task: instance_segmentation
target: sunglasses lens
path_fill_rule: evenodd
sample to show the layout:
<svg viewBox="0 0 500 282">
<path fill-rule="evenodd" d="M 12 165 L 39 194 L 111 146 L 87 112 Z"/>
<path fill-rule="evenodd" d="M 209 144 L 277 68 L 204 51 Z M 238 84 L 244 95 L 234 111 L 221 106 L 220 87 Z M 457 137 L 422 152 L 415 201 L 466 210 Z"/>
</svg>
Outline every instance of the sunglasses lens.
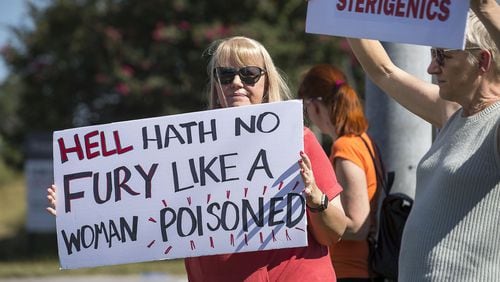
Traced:
<svg viewBox="0 0 500 282">
<path fill-rule="evenodd" d="M 219 79 L 221 84 L 227 84 L 231 83 L 234 79 L 235 75 L 237 74 L 237 70 L 233 68 L 223 67 L 216 67 L 214 73 L 215 77 Z"/>
<path fill-rule="evenodd" d="M 235 75 L 238 74 L 242 82 L 249 85 L 254 84 L 260 79 L 260 77 L 264 71 L 261 68 L 253 66 L 248 66 L 242 68 L 238 70 L 234 68 L 224 67 L 219 67 L 215 68 L 214 72 L 214 76 L 219 79 L 221 84 L 227 84 L 231 83 L 234 79 Z"/>
<path fill-rule="evenodd" d="M 255 84 L 260 78 L 262 71 L 260 68 L 252 66 L 248 66 L 241 69 L 240 70 L 240 77 L 242 81 L 246 84 Z"/>
<path fill-rule="evenodd" d="M 444 66 L 444 64 L 445 54 L 444 49 L 438 48 L 432 48 L 431 51 L 431 55 L 432 59 L 435 59 L 437 64 L 440 66 Z"/>
<path fill-rule="evenodd" d="M 444 65 L 444 50 L 442 49 L 437 49 L 436 52 L 436 59 L 438 64 L 442 66 Z"/>
</svg>

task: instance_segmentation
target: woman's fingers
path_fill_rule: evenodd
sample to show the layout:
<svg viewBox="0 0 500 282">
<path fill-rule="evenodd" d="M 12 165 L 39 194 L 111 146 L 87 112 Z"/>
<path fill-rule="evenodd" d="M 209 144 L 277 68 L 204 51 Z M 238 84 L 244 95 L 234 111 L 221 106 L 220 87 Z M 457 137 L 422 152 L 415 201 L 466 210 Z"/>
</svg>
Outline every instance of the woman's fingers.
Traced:
<svg viewBox="0 0 500 282">
<path fill-rule="evenodd" d="M 302 151 L 301 150 L 300 154 L 302 162 L 308 169 L 312 169 L 310 160 L 307 155 L 308 154 L 306 154 Z"/>
<path fill-rule="evenodd" d="M 54 216 L 56 216 L 56 210 L 54 208 L 48 207 L 46 209 L 48 213 Z"/>
<path fill-rule="evenodd" d="M 314 183 L 314 176 L 309 158 L 308 157 L 305 153 L 301 151 L 300 153 L 301 159 L 300 158 L 299 163 L 301 170 L 301 175 L 305 184 L 306 188 L 311 188 L 311 187 Z"/>
<path fill-rule="evenodd" d="M 318 195 L 321 195 L 318 188 L 315 183 L 315 180 L 311 165 L 310 159 L 308 157 L 305 153 L 301 151 L 300 154 L 301 159 L 299 161 L 301 175 L 304 183 L 305 187 L 303 192 L 307 203 L 313 202 L 313 198 Z"/>
<path fill-rule="evenodd" d="M 55 216 L 56 214 L 56 187 L 53 183 L 47 190 L 47 198 L 49 205 L 46 209 L 50 214 Z"/>
</svg>

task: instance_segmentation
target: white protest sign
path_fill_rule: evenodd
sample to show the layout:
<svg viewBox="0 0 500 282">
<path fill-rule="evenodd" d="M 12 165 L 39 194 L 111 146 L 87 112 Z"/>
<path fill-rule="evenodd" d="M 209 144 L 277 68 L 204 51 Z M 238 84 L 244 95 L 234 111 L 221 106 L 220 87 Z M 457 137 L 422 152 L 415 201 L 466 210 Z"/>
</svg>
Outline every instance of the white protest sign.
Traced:
<svg viewBox="0 0 500 282">
<path fill-rule="evenodd" d="M 306 32 L 310 33 L 331 35 L 347 37 L 375 39 L 392 42 L 415 44 L 447 48 L 463 48 L 465 43 L 465 30 L 469 5 L 469 0 L 459 0 L 455 1 L 449 0 L 308 0 L 308 6 L 306 24 Z"/>
<path fill-rule="evenodd" d="M 307 246 L 305 203 L 302 193 L 304 186 L 299 173 L 299 153 L 303 148 L 303 110 L 301 100 L 282 102 L 215 110 L 129 121 L 57 131 L 53 135 L 54 177 L 57 187 L 57 237 L 61 267 L 66 269 L 218 254 Z"/>
</svg>

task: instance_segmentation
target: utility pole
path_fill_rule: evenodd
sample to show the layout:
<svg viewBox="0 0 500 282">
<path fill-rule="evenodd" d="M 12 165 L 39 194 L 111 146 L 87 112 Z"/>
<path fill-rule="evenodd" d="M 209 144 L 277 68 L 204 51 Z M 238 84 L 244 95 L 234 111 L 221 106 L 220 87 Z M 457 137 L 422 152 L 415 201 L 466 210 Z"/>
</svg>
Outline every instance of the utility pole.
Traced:
<svg viewBox="0 0 500 282">
<path fill-rule="evenodd" d="M 432 125 L 405 109 L 366 78 L 365 110 L 370 126 L 368 132 L 375 140 L 380 148 L 387 171 L 395 171 L 395 177 L 391 192 L 400 192 L 414 198 L 416 182 L 416 168 L 420 160 L 430 147 L 432 142 Z M 431 60 L 429 47 L 405 44 L 383 43 L 384 46 L 392 60 L 397 66 L 427 82 L 431 82 L 431 77 L 427 72 L 427 68 Z"/>
</svg>

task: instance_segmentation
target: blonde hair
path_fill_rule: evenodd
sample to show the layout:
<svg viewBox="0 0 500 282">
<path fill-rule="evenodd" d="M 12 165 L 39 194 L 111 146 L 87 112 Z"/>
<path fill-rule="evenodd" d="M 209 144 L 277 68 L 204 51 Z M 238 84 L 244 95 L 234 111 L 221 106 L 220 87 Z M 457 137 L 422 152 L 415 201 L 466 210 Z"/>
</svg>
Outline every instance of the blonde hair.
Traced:
<svg viewBox="0 0 500 282">
<path fill-rule="evenodd" d="M 255 40 L 241 36 L 236 36 L 213 42 L 205 52 L 211 57 L 207 67 L 207 73 L 209 77 L 208 94 L 209 109 L 219 108 L 220 104 L 218 100 L 217 89 L 218 86 L 213 74 L 214 67 L 227 66 L 232 63 L 236 63 L 238 67 L 249 66 L 259 66 L 267 71 L 260 79 L 266 79 L 263 99 L 262 103 L 273 102 L 290 99 L 292 96 L 289 88 L 286 83 L 285 78 L 275 66 L 271 57 L 262 44 Z"/>
<path fill-rule="evenodd" d="M 491 51 L 493 63 L 495 67 L 495 72 L 497 75 L 500 74 L 500 64 L 499 51 L 497 46 L 485 27 L 472 10 L 469 10 L 469 15 L 467 24 L 466 35 L 466 48 L 471 47 L 477 47 Z M 473 63 L 477 63 L 477 58 L 473 56 L 469 56 L 470 62 Z"/>
</svg>

